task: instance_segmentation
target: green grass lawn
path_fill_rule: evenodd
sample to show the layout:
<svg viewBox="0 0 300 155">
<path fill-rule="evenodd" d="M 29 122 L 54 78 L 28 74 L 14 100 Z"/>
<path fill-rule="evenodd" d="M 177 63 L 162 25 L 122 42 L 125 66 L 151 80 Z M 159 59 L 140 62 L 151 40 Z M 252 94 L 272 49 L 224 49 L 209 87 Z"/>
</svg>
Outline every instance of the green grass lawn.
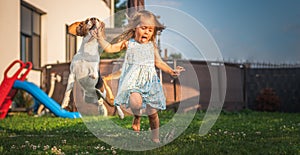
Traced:
<svg viewBox="0 0 300 155">
<path fill-rule="evenodd" d="M 238 113 L 234 113 L 222 112 L 216 123 L 206 135 L 202 136 L 199 135 L 199 127 L 206 112 L 197 112 L 192 122 L 189 126 L 180 136 L 170 143 L 164 146 L 151 150 L 139 152 L 133 151 L 122 150 L 109 145 L 98 139 L 86 126 L 82 119 L 67 119 L 50 116 L 36 117 L 29 116 L 25 113 L 21 113 L 17 115 L 10 116 L 0 121 L 0 154 L 150 154 L 218 154 L 300 154 L 300 113 L 279 113 L 255 112 L 246 110 Z M 120 120 L 116 117 L 109 117 L 121 127 L 130 129 L 132 117 L 128 115 L 124 120 Z M 165 111 L 160 113 L 161 125 L 165 124 L 174 116 L 172 112 Z M 142 130 L 147 130 L 149 127 L 146 116 L 141 123 Z"/>
</svg>

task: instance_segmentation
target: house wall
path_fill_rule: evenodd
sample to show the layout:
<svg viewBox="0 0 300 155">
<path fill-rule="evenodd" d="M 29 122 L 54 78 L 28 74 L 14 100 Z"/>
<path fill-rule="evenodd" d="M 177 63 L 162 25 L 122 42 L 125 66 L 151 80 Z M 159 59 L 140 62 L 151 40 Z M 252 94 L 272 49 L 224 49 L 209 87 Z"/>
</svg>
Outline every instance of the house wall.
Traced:
<svg viewBox="0 0 300 155">
<path fill-rule="evenodd" d="M 0 59 L 0 79 L 2 82 L 4 72 L 10 63 L 16 59 L 20 58 L 19 54 L 20 44 L 20 1 L 18 0 L 1 0 L 0 3 L 0 22 L 1 20 L 0 29 L 0 35 L 1 33 L 0 42 L 0 54 L 1 52 Z"/>
<path fill-rule="evenodd" d="M 110 9 L 103 0 L 88 0 L 84 1 L 80 0 L 24 0 L 24 1 L 45 12 L 47 14 L 42 15 L 41 40 L 41 65 L 57 63 L 58 62 L 63 63 L 66 59 L 66 25 L 69 25 L 76 21 L 80 21 L 84 20 L 88 17 L 96 17 L 104 21 L 108 28 L 110 24 Z M 0 60 L 0 80 L 3 81 L 3 73 L 10 63 L 17 59 L 20 59 L 20 0 L 0 0 L 0 18 L 1 22 L 0 27 L 0 33 L 3 37 L 0 37 L 0 51 L 1 55 Z M 28 77 L 28 81 L 34 82 L 35 84 L 40 85 L 40 71 L 31 71 Z M 81 38 L 78 38 L 78 46 L 80 46 Z"/>
</svg>

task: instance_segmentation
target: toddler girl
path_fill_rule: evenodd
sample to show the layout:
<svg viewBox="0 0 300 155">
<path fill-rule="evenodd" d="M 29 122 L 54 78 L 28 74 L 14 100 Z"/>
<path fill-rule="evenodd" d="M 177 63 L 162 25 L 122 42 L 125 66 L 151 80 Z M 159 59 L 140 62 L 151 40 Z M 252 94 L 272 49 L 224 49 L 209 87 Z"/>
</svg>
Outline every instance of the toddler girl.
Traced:
<svg viewBox="0 0 300 155">
<path fill-rule="evenodd" d="M 183 67 L 177 66 L 175 70 L 168 66 L 160 57 L 155 41 L 157 32 L 163 30 L 164 26 L 159 22 L 154 14 L 145 10 L 143 10 L 136 13 L 129 21 L 127 28 L 120 37 L 120 39 L 116 44 L 111 44 L 104 39 L 103 27 L 100 27 L 97 31 L 93 31 L 92 35 L 97 38 L 100 45 L 104 50 L 104 51 L 109 53 L 118 52 L 126 48 L 126 53 L 121 73 L 117 95 L 114 102 L 115 105 L 125 104 L 127 108 L 130 107 L 134 117 L 132 127 L 134 131 L 140 131 L 140 125 L 141 109 L 146 108 L 146 112 L 148 116 L 151 130 L 152 130 L 152 141 L 156 143 L 160 143 L 159 136 L 159 119 L 157 110 L 166 110 L 166 101 L 161 83 L 156 71 L 155 66 L 165 72 L 173 76 L 179 76 L 184 69 Z"/>
</svg>

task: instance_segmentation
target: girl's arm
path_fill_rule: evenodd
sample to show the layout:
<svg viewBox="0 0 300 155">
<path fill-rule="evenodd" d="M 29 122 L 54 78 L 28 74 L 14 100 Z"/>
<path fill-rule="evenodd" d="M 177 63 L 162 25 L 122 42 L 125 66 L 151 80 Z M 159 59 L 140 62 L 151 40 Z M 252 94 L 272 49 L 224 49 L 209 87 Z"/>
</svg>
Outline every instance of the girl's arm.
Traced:
<svg viewBox="0 0 300 155">
<path fill-rule="evenodd" d="M 105 52 L 109 53 L 113 53 L 118 52 L 125 48 L 127 48 L 126 45 L 127 47 L 127 42 L 126 40 L 122 41 L 119 42 L 115 44 L 110 44 L 107 40 L 106 42 L 104 35 L 105 37 L 104 30 L 104 24 L 103 22 L 101 27 L 100 25 L 100 28 L 94 30 L 93 29 L 91 33 L 94 38 L 96 38 L 101 47 L 103 48 Z"/>
<path fill-rule="evenodd" d="M 159 54 L 157 49 L 155 47 L 155 66 L 165 72 L 171 75 L 171 76 L 175 77 L 179 76 L 181 71 L 185 71 L 185 69 L 183 67 L 179 66 L 177 66 L 175 70 L 173 69 L 162 60 Z"/>
<path fill-rule="evenodd" d="M 107 80 L 119 79 L 121 74 L 121 71 L 122 69 L 119 70 L 110 74 L 101 78 L 104 80 L 106 80 L 109 81 Z"/>
<path fill-rule="evenodd" d="M 113 53 L 118 52 L 125 48 L 126 48 L 127 44 L 127 41 L 122 41 L 115 44 L 111 44 L 102 37 L 98 38 L 97 39 L 100 45 L 104 50 L 105 52 L 109 53 Z"/>
</svg>

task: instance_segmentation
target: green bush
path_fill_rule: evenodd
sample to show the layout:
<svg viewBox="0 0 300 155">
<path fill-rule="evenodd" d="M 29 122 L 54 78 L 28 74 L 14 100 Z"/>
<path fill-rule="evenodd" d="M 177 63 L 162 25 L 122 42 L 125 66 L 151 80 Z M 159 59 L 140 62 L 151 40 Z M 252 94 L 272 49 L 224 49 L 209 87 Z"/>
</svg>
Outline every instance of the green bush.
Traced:
<svg viewBox="0 0 300 155">
<path fill-rule="evenodd" d="M 23 90 L 17 90 L 17 92 L 13 100 L 15 104 L 16 107 L 27 108 L 33 107 L 32 106 L 34 103 L 33 97 L 25 91 Z"/>
</svg>

